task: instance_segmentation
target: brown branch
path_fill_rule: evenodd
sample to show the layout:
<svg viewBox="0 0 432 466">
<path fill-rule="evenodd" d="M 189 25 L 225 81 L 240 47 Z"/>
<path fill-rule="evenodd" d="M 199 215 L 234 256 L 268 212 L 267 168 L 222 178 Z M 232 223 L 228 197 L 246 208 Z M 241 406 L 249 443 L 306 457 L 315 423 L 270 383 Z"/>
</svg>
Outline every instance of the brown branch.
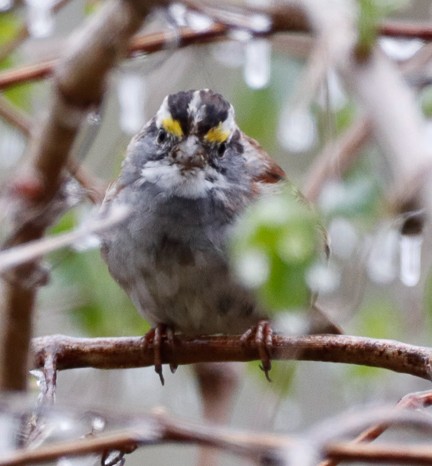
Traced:
<svg viewBox="0 0 432 466">
<path fill-rule="evenodd" d="M 256 32 L 255 35 L 269 35 L 279 33 L 301 32 L 306 33 L 311 32 L 308 22 L 299 9 L 278 8 L 266 12 L 271 20 L 272 25 L 269 31 Z M 0 90 L 22 83 L 46 78 L 53 73 L 57 60 L 55 59 L 0 72 Z M 204 31 L 198 31 L 188 28 L 181 28 L 177 33 L 176 42 L 176 48 L 184 47 L 195 44 L 201 44 L 225 39 L 232 26 L 239 27 L 238 23 L 229 24 L 215 23 Z M 165 32 L 140 35 L 133 38 L 129 45 L 129 57 L 139 53 L 153 53 L 165 49 L 170 41 L 170 35 Z M 432 37 L 432 30 L 430 26 L 404 22 L 384 22 L 380 28 L 380 34 L 395 37 L 418 37 L 423 39 Z M 292 14 L 293 10 L 297 12 L 297 16 Z"/>
<path fill-rule="evenodd" d="M 15 85 L 33 80 L 43 79 L 51 75 L 58 62 L 57 58 L 32 65 L 27 65 L 0 73 L 0 90 Z M 166 49 L 173 37 L 168 32 L 158 32 L 149 34 L 139 35 L 130 40 L 128 51 L 128 56 L 130 57 L 140 53 L 152 53 Z M 195 31 L 189 28 L 183 28 L 178 31 L 178 42 L 174 43 L 176 48 L 183 47 L 197 43 L 204 43 L 219 40 L 225 37 L 228 31 L 227 27 L 220 24 L 215 24 L 207 30 L 203 31 Z"/>
<path fill-rule="evenodd" d="M 0 117 L 11 124 L 17 128 L 22 132 L 24 136 L 29 137 L 31 133 L 31 128 L 32 124 L 31 119 L 28 115 L 19 108 L 11 103 L 8 99 L 4 97 L 0 94 Z"/>
<path fill-rule="evenodd" d="M 106 188 L 105 183 L 96 179 L 89 174 L 80 166 L 78 162 L 70 158 L 67 162 L 67 168 L 69 172 L 78 182 L 84 189 L 89 200 L 95 204 L 99 204 L 103 199 Z M 25 137 L 30 137 L 31 133 L 32 123 L 31 118 L 19 108 L 11 103 L 8 99 L 0 95 L 0 116 L 12 125 L 19 129 Z"/>
<path fill-rule="evenodd" d="M 103 7 L 81 31 L 56 67 L 53 86 L 54 90 L 47 114 L 38 131 L 30 141 L 27 166 L 12 182 L 10 192 L 14 207 L 12 217 L 13 228 L 17 230 L 10 238 L 8 245 L 16 245 L 40 238 L 48 225 L 54 221 L 53 215 L 46 210 L 60 185 L 62 173 L 81 123 L 88 109 L 99 104 L 105 90 L 108 73 L 126 53 L 128 41 L 138 29 L 153 5 L 151 1 L 141 2 L 114 0 L 106 3 Z M 0 331 L 0 390 L 22 390 L 26 388 L 29 347 L 32 330 L 32 312 L 35 299 L 35 288 L 26 281 L 38 272 L 37 263 L 31 263 L 16 269 L 14 275 L 3 281 L 2 299 L 0 305 L 0 314 L 2 325 Z"/>
<path fill-rule="evenodd" d="M 361 462 L 373 464 L 377 464 L 384 463 L 388 464 L 417 465 L 432 465 L 432 453 L 429 445 L 423 445 L 419 444 L 415 445 L 385 444 L 379 445 L 352 445 L 347 443 L 345 444 L 338 444 L 330 445 L 326 450 L 326 454 L 333 459 L 339 461 Z"/>
<path fill-rule="evenodd" d="M 356 364 L 377 367 L 411 375 L 430 380 L 432 376 L 431 364 L 432 348 L 410 345 L 391 340 L 381 340 L 362 337 L 342 335 L 318 335 L 295 337 L 287 337 L 275 335 L 271 357 L 275 360 L 306 360 Z M 33 368 L 42 368 L 47 355 L 51 354 L 55 355 L 58 370 L 88 367 L 107 369 L 129 368 L 153 366 L 154 358 L 151 346 L 147 351 L 143 351 L 143 343 L 141 337 L 105 338 L 76 338 L 59 335 L 34 338 L 33 345 Z M 259 359 L 258 349 L 252 345 L 245 345 L 238 336 L 223 336 L 201 337 L 190 339 L 178 336 L 175 345 L 176 362 L 180 364 L 191 364 L 202 362 L 250 361 Z M 162 362 L 168 364 L 171 351 L 166 342 L 162 346 Z"/>
<path fill-rule="evenodd" d="M 0 459 L 0 466 L 14 466 L 43 463 L 63 457 L 77 457 L 92 453 L 102 454 L 114 449 L 127 453 L 134 451 L 138 446 L 168 443 L 194 444 L 212 447 L 251 458 L 267 456 L 278 457 L 298 445 L 297 440 L 289 436 L 256 432 L 247 432 L 211 426 L 174 419 L 162 414 L 153 414 L 134 420 L 133 427 L 95 436 L 88 436 L 82 439 L 61 441 L 31 449 L 25 449 L 5 455 Z M 329 442 L 322 447 L 322 454 L 335 460 L 374 462 L 374 464 L 385 461 L 395 464 L 430 464 L 432 460 L 432 452 L 428 446 L 418 445 L 406 445 L 386 443 L 378 446 L 366 445 L 353 445 L 341 442 Z M 422 425 L 421 418 L 399 419 L 393 416 L 394 425 Z"/>
<path fill-rule="evenodd" d="M 412 393 L 405 396 L 400 400 L 396 406 L 395 413 L 398 410 L 410 409 L 412 410 L 427 407 L 432 405 L 432 391 L 425 391 L 427 392 Z M 380 423 L 367 429 L 361 433 L 350 443 L 355 444 L 370 442 L 375 440 L 384 433 L 387 429 L 391 427 L 391 423 Z M 340 463 L 341 459 L 328 459 L 319 464 L 319 466 L 336 466 Z"/>
<path fill-rule="evenodd" d="M 0 73 L 0 90 L 5 89 L 11 86 L 30 81 L 35 80 L 43 79 L 50 76 L 52 74 L 56 64 L 58 63 L 58 59 L 50 59 L 52 60 L 47 60 L 31 65 L 27 65 L 9 70 Z"/>
<path fill-rule="evenodd" d="M 390 37 L 401 38 L 414 38 L 421 39 L 427 41 L 432 40 L 432 27 L 430 23 L 425 23 L 399 20 L 397 21 L 386 20 L 380 25 L 379 30 L 379 34 Z"/>
</svg>

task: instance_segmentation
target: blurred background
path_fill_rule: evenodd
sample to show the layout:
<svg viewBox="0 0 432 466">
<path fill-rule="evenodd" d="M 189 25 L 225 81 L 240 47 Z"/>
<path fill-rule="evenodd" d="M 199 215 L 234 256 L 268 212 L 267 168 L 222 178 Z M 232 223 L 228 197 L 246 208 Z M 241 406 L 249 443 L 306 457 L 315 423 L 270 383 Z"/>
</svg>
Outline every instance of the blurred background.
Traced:
<svg viewBox="0 0 432 466">
<path fill-rule="evenodd" d="M 314 184 L 318 161 L 325 148 L 362 119 L 362 113 L 336 74 L 330 70 L 318 89 L 307 89 L 308 55 L 315 45 L 308 35 L 280 34 L 268 39 L 254 39 L 241 31 L 233 32 L 231 40 L 176 49 L 176 24 L 162 12 L 156 12 L 143 31 L 166 30 L 169 38 L 164 51 L 147 55 L 139 54 L 123 63 L 112 75 L 104 104 L 91 114 L 75 148 L 75 157 L 100 186 L 106 186 L 117 177 L 130 136 L 155 113 L 166 94 L 188 89 L 211 88 L 221 93 L 233 104 L 240 128 L 258 141 L 282 166 L 293 184 L 313 197 L 322 223 L 329 233 L 332 253 L 327 265 L 318 261 L 308 265 L 304 283 L 320 293 L 319 303 L 347 334 L 394 339 L 409 343 L 431 346 L 431 315 L 430 238 L 419 236 L 405 238 L 398 232 L 402 220 L 392 215 L 386 200 L 392 178 L 388 162 L 371 138 L 365 138 L 358 150 L 353 151 L 346 166 L 336 157 L 330 174 L 321 185 Z M 236 367 L 242 374 L 229 425 L 238 428 L 284 432 L 298 432 L 316 422 L 348 408 L 384 402 L 394 404 L 406 393 L 429 388 L 429 383 L 407 376 L 366 367 L 307 362 L 275 362 L 270 385 L 256 363 Z M 47 259 L 51 272 L 51 281 L 39 294 L 36 322 L 36 335 L 110 336 L 143 335 L 149 328 L 126 296 L 109 275 L 93 237 L 71 248 L 51 254 Z M 58 377 L 57 402 L 124 412 L 142 412 L 159 406 L 180 417 L 194 420 L 202 418 L 196 382 L 189 367 L 180 367 L 174 376 L 165 369 L 166 383 L 163 388 L 152 368 L 116 371 L 76 370 L 61 372 Z M 62 54 L 70 37 L 103 2 L 70 0 L 51 18 L 42 18 L 30 37 L 0 62 L 1 71 L 58 57 Z M 50 78 L 9 87 L 0 94 L 28 115 L 34 123 L 43 116 L 51 90 Z M 9 121 L 0 118 L 0 177 L 4 180 L 21 165 L 27 137 Z M 176 464 L 191 464 L 197 453 L 196 448 L 187 446 L 162 446 L 142 449 L 128 458 L 129 464 L 166 464 L 175 458 Z M 432 21 L 432 6 L 429 0 L 385 2 L 389 18 Z M 33 2 L 7 10 L 7 1 L 0 2 L 0 48 L 15 36 Z M 378 41 L 385 53 L 398 62 L 409 60 L 422 45 L 421 41 L 384 38 Z M 97 207 L 85 201 L 68 212 L 49 233 L 56 234 L 70 230 L 95 214 Z M 288 297 L 285 312 L 278 312 L 274 317 L 287 332 L 298 333 L 303 325 L 303 313 Z M 420 87 L 411 79 L 420 104 L 428 116 L 431 94 L 427 84 Z M 181 5 L 177 4 L 170 12 L 179 25 L 182 19 Z M 226 455 L 223 464 L 248 464 L 242 460 Z M 206 18 L 196 16 L 195 28 L 206 28 Z M 432 124 L 427 130 L 432 139 Z"/>
</svg>

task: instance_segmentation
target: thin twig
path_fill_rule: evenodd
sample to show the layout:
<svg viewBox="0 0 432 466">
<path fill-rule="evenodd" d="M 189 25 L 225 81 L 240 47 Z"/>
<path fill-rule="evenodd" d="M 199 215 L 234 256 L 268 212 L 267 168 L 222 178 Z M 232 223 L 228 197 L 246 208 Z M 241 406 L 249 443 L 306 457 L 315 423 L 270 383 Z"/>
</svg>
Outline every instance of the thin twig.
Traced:
<svg viewBox="0 0 432 466">
<path fill-rule="evenodd" d="M 234 454 L 254 458 L 258 456 L 283 457 L 284 452 L 298 445 L 298 440 L 287 435 L 270 434 L 262 432 L 248 432 L 199 424 L 171 418 L 162 413 L 158 413 L 130 421 L 131 427 L 108 433 L 72 440 L 61 441 L 31 449 L 25 449 L 5 455 L 0 460 L 0 466 L 16 466 L 43 463 L 63 457 L 78 457 L 93 453 L 102 453 L 115 449 L 126 453 L 134 451 L 138 446 L 172 443 L 191 444 L 214 447 Z M 364 444 L 357 445 L 341 442 L 332 442 L 324 445 L 322 454 L 335 460 L 356 461 L 360 460 L 374 464 L 385 461 L 395 464 L 431 464 L 432 452 L 428 446 L 409 444 L 405 445 L 388 443 L 377 446 Z M 419 417 L 409 416 L 398 416 L 391 416 L 392 424 L 399 425 L 425 427 L 425 421 Z M 371 422 L 378 416 L 371 414 Z"/>
<path fill-rule="evenodd" d="M 0 73 L 0 90 L 24 82 L 43 79 L 51 75 L 58 60 L 53 59 L 30 65 L 27 65 Z M 222 23 L 215 23 L 204 31 L 197 31 L 186 27 L 179 29 L 178 34 L 179 42 L 176 47 L 182 47 L 191 45 L 217 41 L 226 38 L 230 28 Z M 380 34 L 395 37 L 414 37 L 431 39 L 432 33 L 431 25 L 419 25 L 414 23 L 398 22 L 384 22 L 380 28 Z M 129 48 L 129 56 L 139 53 L 152 53 L 163 50 L 166 46 L 168 38 L 166 31 L 138 36 L 131 40 Z M 270 17 L 272 21 L 272 27 L 267 33 L 261 32 L 255 35 L 272 34 L 279 32 L 311 32 L 309 27 L 303 18 L 293 22 L 293 16 L 283 13 L 283 9 L 277 9 Z"/>
<path fill-rule="evenodd" d="M 432 40 L 432 28 L 430 23 L 422 22 L 404 21 L 400 20 L 396 21 L 386 20 L 380 25 L 379 30 L 379 34 L 386 36 L 398 38 L 402 38 L 421 39 L 427 41 Z"/>
<path fill-rule="evenodd" d="M 397 403 L 395 410 L 401 410 L 410 409 L 412 410 L 427 407 L 432 405 L 432 391 L 426 391 L 424 392 L 412 393 L 405 396 Z M 386 431 L 391 425 L 391 423 L 380 423 L 369 428 L 362 432 L 350 443 L 355 444 L 370 442 L 374 441 Z M 319 466 L 337 466 L 341 460 L 331 459 L 327 459 L 319 464 Z"/>
<path fill-rule="evenodd" d="M 0 94 L 0 117 L 2 118 L 12 125 L 19 129 L 24 136 L 29 137 L 31 133 L 31 128 L 32 124 L 31 119 L 28 115 L 19 108 L 13 104 L 5 97 Z"/>
</svg>

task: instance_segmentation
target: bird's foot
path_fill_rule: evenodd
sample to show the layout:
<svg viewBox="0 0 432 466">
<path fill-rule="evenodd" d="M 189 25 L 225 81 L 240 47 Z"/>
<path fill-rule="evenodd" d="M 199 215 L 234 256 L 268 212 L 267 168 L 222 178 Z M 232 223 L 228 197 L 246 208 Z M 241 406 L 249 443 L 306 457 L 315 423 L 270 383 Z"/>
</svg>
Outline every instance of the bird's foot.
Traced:
<svg viewBox="0 0 432 466">
<path fill-rule="evenodd" d="M 146 351 L 152 347 L 154 356 L 154 368 L 160 379 L 162 385 L 164 385 L 165 380 L 164 379 L 162 367 L 162 357 L 161 352 L 163 340 L 165 339 L 171 351 L 171 361 L 169 365 L 171 372 L 174 373 L 178 366 L 174 359 L 175 338 L 173 329 L 169 325 L 163 324 L 158 324 L 148 332 L 143 338 L 143 350 Z"/>
<path fill-rule="evenodd" d="M 251 342 L 257 349 L 261 363 L 260 368 L 264 371 L 266 379 L 271 382 L 269 375 L 271 368 L 271 353 L 273 345 L 273 331 L 268 320 L 261 320 L 255 325 L 247 330 L 241 337 L 242 343 L 246 345 Z"/>
</svg>

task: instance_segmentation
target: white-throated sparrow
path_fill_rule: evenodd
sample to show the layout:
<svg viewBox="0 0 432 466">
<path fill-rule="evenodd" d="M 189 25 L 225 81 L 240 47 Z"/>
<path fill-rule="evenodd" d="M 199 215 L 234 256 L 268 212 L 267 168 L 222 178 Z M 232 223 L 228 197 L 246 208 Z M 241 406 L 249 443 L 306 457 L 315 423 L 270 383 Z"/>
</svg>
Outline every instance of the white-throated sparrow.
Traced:
<svg viewBox="0 0 432 466">
<path fill-rule="evenodd" d="M 102 241 L 102 252 L 112 275 L 128 294 L 138 309 L 155 327 L 151 335 L 156 345 L 165 329 L 187 335 L 243 333 L 266 318 L 266 312 L 258 304 L 253 294 L 235 276 L 230 268 L 227 248 L 230 232 L 244 210 L 260 196 L 284 179 L 284 172 L 265 152 L 257 142 L 242 133 L 235 121 L 233 107 L 219 94 L 210 90 L 192 90 L 167 96 L 156 114 L 132 140 L 118 181 L 108 192 L 104 201 L 103 210 L 114 204 L 125 204 L 131 208 L 131 214 L 121 225 L 104 234 Z M 270 365 L 264 342 L 261 352 L 264 371 L 268 372 Z M 155 354 L 155 367 L 163 382 L 159 353 Z M 272 330 L 264 328 L 264 334 Z"/>
</svg>

